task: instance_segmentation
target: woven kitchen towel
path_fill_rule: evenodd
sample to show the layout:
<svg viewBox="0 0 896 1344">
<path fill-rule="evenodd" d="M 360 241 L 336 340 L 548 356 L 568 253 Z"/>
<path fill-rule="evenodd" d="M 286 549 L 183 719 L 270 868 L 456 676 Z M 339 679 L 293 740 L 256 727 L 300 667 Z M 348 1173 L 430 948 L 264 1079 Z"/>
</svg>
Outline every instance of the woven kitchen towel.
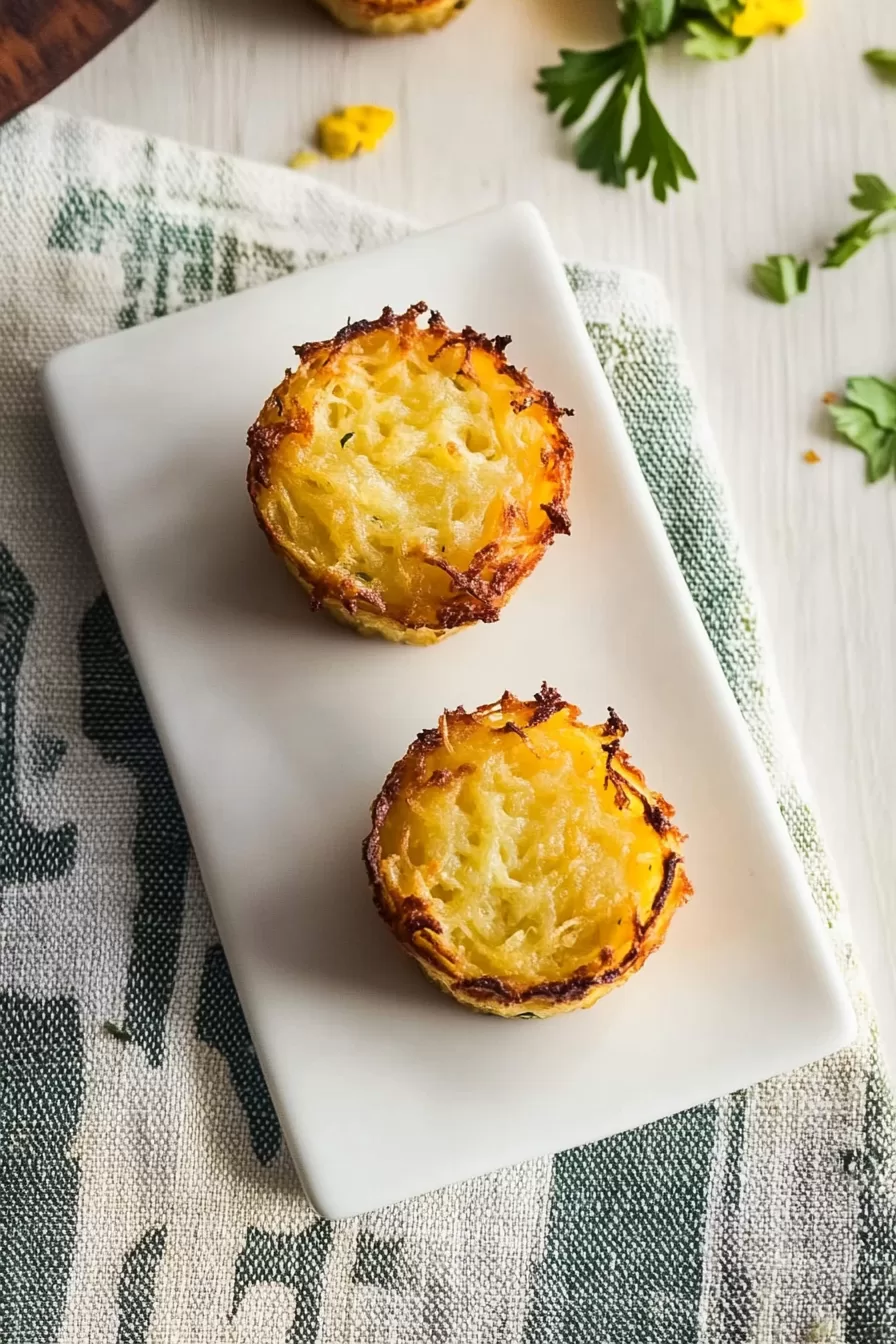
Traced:
<svg viewBox="0 0 896 1344">
<path fill-rule="evenodd" d="M 885 1344 L 896 1339 L 896 1132 L 891 1094 L 882 1078 L 866 1004 L 856 990 L 862 1030 L 857 1045 L 813 1067 L 632 1133 L 351 1221 L 327 1225 L 308 1209 L 286 1155 L 195 868 L 182 818 L 125 649 L 86 545 L 41 407 L 36 372 L 55 349 L 402 235 L 408 225 L 302 177 L 35 110 L 0 131 L 0 1272 L 0 1338 L 6 1344 L 222 1344 L 387 1344 L 735 1344 Z M 692 592 L 779 794 L 780 804 L 851 983 L 856 969 L 814 821 L 796 788 L 764 661 L 749 587 L 736 551 L 711 452 L 660 290 L 648 277 L 572 268 L 568 274 Z"/>
</svg>

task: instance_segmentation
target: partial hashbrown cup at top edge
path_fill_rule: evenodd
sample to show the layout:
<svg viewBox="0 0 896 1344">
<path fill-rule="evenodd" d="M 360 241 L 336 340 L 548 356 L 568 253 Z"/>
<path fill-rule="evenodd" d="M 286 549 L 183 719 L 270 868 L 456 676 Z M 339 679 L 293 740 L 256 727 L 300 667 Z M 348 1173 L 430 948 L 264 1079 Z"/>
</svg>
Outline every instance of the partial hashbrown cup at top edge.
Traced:
<svg viewBox="0 0 896 1344">
<path fill-rule="evenodd" d="M 429 31 L 443 26 L 467 7 L 471 0 L 316 0 L 320 5 L 345 27 L 375 35 L 396 35 Z"/>
<path fill-rule="evenodd" d="M 619 744 L 627 728 L 611 709 L 606 723 L 590 727 L 579 722 L 579 710 L 545 685 L 532 701 L 523 702 L 506 692 L 501 700 L 468 713 L 462 708 L 442 714 L 438 728 L 422 732 L 393 768 L 372 807 L 373 826 L 363 849 L 377 908 L 402 946 L 442 988 L 466 1005 L 503 1016 L 549 1016 L 589 1006 L 634 974 L 665 938 L 673 915 L 691 893 L 682 858 L 683 834 L 672 824 L 673 808 L 652 790 Z"/>
<path fill-rule="evenodd" d="M 488 338 L 468 327 L 454 332 L 435 311 L 423 328 L 417 322 L 428 306 L 419 302 L 399 316 L 387 307 L 377 320 L 351 322 L 331 339 L 296 347 L 299 362 L 269 397 L 249 434 L 248 486 L 257 517 L 273 547 L 319 608 L 360 631 L 407 643 L 430 644 L 463 627 L 496 620 L 508 599 L 539 561 L 557 533 L 569 532 L 567 506 L 574 452 L 560 421 L 567 412 L 504 357 L 509 337 Z"/>
</svg>

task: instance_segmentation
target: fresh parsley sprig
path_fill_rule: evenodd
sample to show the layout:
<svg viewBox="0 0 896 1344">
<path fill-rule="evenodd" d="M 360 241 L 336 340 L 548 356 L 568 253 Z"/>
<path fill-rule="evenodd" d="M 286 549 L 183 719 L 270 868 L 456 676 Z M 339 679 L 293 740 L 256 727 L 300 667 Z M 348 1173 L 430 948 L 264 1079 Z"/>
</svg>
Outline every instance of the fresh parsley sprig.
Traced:
<svg viewBox="0 0 896 1344">
<path fill-rule="evenodd" d="M 648 81 L 648 50 L 678 30 L 685 30 L 684 54 L 699 60 L 729 60 L 747 51 L 752 39 L 734 36 L 730 27 L 743 8 L 742 0 L 618 0 L 624 40 L 608 49 L 586 52 L 560 50 L 560 64 L 541 68 L 536 88 L 546 96 L 549 112 L 562 111 L 561 123 L 565 128 L 583 122 L 574 146 L 578 168 L 596 172 L 601 182 L 625 188 L 630 173 L 640 179 L 650 175 L 655 198 L 664 203 L 670 191 L 679 191 L 682 180 L 696 181 L 696 174 L 688 156 L 667 127 L 651 97 Z M 630 108 L 637 110 L 637 122 L 630 140 L 626 146 L 626 116 Z"/>
<path fill-rule="evenodd" d="M 829 408 L 835 428 L 844 439 L 866 456 L 866 478 L 871 483 L 878 481 L 896 467 L 896 384 L 877 377 L 855 377 L 847 381 L 844 401 L 830 403 Z"/>
<path fill-rule="evenodd" d="M 596 172 L 602 182 L 624 188 L 630 172 L 643 179 L 652 169 L 652 187 L 655 198 L 664 203 L 670 190 L 679 191 L 681 179 L 696 180 L 696 174 L 686 154 L 666 126 L 648 91 L 646 40 L 643 28 L 638 28 L 618 46 L 595 52 L 560 51 L 561 65 L 540 69 L 537 89 L 545 94 L 550 112 L 563 109 L 561 124 L 566 128 L 585 117 L 596 94 L 607 85 L 610 91 L 597 115 L 580 132 L 575 142 L 575 157 L 579 169 Z M 625 146 L 625 116 L 633 97 L 638 110 L 638 124 L 627 150 Z"/>
<path fill-rule="evenodd" d="M 854 180 L 857 191 L 850 198 L 850 203 L 858 210 L 867 212 L 852 225 L 838 233 L 826 253 L 822 266 L 826 268 L 839 268 L 867 246 L 876 237 L 896 227 L 896 193 L 879 176 L 870 174 L 856 174 Z"/>
</svg>

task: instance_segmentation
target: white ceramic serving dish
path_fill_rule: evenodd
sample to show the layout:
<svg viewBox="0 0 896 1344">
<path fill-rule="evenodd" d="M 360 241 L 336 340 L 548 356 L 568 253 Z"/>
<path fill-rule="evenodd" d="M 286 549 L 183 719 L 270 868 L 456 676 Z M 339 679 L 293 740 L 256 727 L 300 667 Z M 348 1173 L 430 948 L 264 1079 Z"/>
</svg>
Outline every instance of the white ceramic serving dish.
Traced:
<svg viewBox="0 0 896 1344">
<path fill-rule="evenodd" d="M 519 204 L 65 351 L 45 371 L 46 398 L 68 474 L 170 765 L 229 961 L 288 1143 L 311 1201 L 324 1216 L 348 1216 L 493 1169 L 639 1125 L 810 1061 L 848 1042 L 855 1022 L 829 943 L 758 757 L 682 578 L 545 226 L 534 208 Z M 576 448 L 571 537 L 559 539 L 498 621 L 424 650 L 363 639 L 314 614 L 256 526 L 245 488 L 246 430 L 299 342 L 329 336 L 346 321 L 424 298 L 452 325 L 514 335 L 510 356 L 576 414 L 568 426 Z M 629 723 L 631 755 L 678 808 L 695 895 L 646 969 L 591 1010 L 546 1021 L 506 1021 L 466 1011 L 438 991 L 400 951 L 372 907 L 360 855 L 370 803 L 392 763 L 444 707 L 490 701 L 506 688 L 529 697 L 545 678 L 597 722 L 611 703 Z"/>
</svg>

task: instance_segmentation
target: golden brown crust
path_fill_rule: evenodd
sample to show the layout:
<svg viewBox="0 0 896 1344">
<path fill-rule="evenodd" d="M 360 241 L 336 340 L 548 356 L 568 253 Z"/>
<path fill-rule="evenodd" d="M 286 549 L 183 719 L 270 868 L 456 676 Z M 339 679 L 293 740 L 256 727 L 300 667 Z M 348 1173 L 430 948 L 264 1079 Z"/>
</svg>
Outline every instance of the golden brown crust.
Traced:
<svg viewBox="0 0 896 1344">
<path fill-rule="evenodd" d="M 257 517 L 271 544 L 310 595 L 313 609 L 321 608 L 365 633 L 374 633 L 404 642 L 431 643 L 464 626 L 496 620 L 510 595 L 537 564 L 555 536 L 570 533 L 567 505 L 574 452 L 560 420 L 574 412 L 559 406 L 551 394 L 534 386 L 526 371 L 515 368 L 504 355 L 510 336 L 488 337 L 467 326 L 458 332 L 450 329 L 438 311 L 432 311 L 423 330 L 417 324 L 429 305 L 420 301 L 398 315 L 387 306 L 377 319 L 350 321 L 329 340 L 309 342 L 294 347 L 299 364 L 295 372 L 288 370 L 246 435 L 249 451 L 247 486 Z M 504 505 L 500 526 L 463 565 L 456 563 L 450 554 L 428 553 L 421 549 L 408 553 L 423 565 L 443 572 L 449 580 L 438 606 L 421 620 L 380 596 L 372 583 L 332 572 L 315 572 L 271 523 L 267 500 L 272 482 L 271 467 L 285 440 L 309 448 L 316 434 L 311 416 L 293 395 L 297 384 L 326 379 L 331 370 L 363 351 L 369 340 L 384 332 L 391 334 L 399 351 L 406 352 L 425 340 L 433 348 L 428 357 L 429 364 L 451 360 L 457 385 L 480 385 L 473 357 L 487 359 L 490 378 L 515 389 L 509 403 L 515 417 L 537 418 L 542 441 L 537 484 L 546 493 L 534 525 L 512 501 Z"/>
<path fill-rule="evenodd" d="M 619 743 L 628 728 L 611 708 L 606 723 L 587 729 L 578 723 L 580 712 L 544 683 L 532 701 L 522 702 L 506 691 L 501 700 L 468 713 L 463 707 L 443 713 L 438 728 L 424 730 L 392 769 L 371 808 L 372 828 L 363 845 L 363 856 L 377 909 L 406 951 L 416 958 L 428 975 L 462 1003 L 503 1016 L 546 1016 L 590 1005 L 637 971 L 663 940 L 673 913 L 693 891 L 684 869 L 681 850 L 686 837 L 672 824 L 673 808 L 661 795 L 652 792 Z M 464 957 L 450 941 L 431 904 L 419 895 L 397 890 L 384 862 L 383 831 L 391 809 L 399 800 L 418 800 L 427 789 L 449 787 L 470 766 L 432 770 L 431 756 L 466 733 L 490 724 L 494 733 L 511 733 L 528 744 L 529 731 L 563 713 L 568 723 L 598 736 L 607 765 L 603 787 L 612 791 L 615 805 L 621 812 L 635 807 L 661 843 L 663 864 L 645 918 L 633 907 L 634 931 L 629 945 L 618 950 L 604 946 L 596 959 L 559 978 L 522 984 L 497 975 L 464 975 Z"/>
<path fill-rule="evenodd" d="M 318 0 L 319 4 L 344 25 L 355 30 L 376 34 L 395 35 L 407 32 L 423 32 L 443 26 L 466 8 L 471 0 Z"/>
</svg>

